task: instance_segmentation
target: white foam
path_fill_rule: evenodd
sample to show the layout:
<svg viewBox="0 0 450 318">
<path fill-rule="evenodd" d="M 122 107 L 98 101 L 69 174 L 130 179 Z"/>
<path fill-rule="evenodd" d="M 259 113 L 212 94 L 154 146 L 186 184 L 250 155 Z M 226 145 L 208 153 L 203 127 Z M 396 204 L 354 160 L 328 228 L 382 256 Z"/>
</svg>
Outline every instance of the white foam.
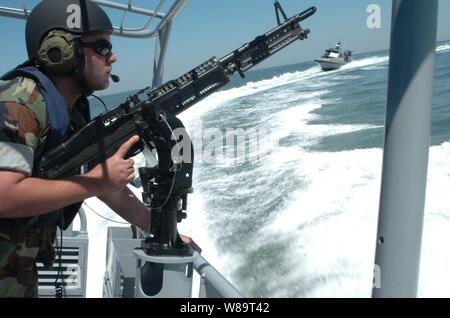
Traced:
<svg viewBox="0 0 450 318">
<path fill-rule="evenodd" d="M 450 203 L 449 199 L 450 179 L 450 143 L 446 142 L 439 146 L 431 147 L 429 163 L 424 227 L 422 245 L 422 251 L 418 297 L 450 297 L 450 291 L 448 287 L 450 284 L 450 274 L 448 270 L 450 267 L 450 252 L 448 246 L 448 242 L 450 242 Z"/>
<path fill-rule="evenodd" d="M 288 273 L 276 279 L 267 276 L 267 281 L 274 297 L 291 297 L 296 284 L 311 285 L 311 289 L 304 292 L 301 297 L 370 297 L 371 293 L 382 164 L 382 149 L 357 150 L 334 153 L 308 153 L 300 149 L 286 148 L 267 169 L 276 170 L 289 165 L 293 173 L 307 181 L 307 186 L 301 187 L 293 194 L 291 203 L 272 223 L 260 229 L 258 237 L 271 239 L 253 242 L 248 250 L 254 250 L 273 240 L 284 239 L 292 243 L 287 254 L 282 256 L 283 266 L 291 269 Z M 420 297 L 449 297 L 450 274 L 448 270 L 450 263 L 450 253 L 447 248 L 450 237 L 450 205 L 448 199 L 448 190 L 450 186 L 450 142 L 431 148 L 422 250 L 419 292 Z M 242 265 L 246 263 L 246 250 L 231 263 L 222 267 Z"/>
<path fill-rule="evenodd" d="M 363 70 L 369 71 L 385 69 L 388 67 L 385 65 L 375 65 L 371 66 L 368 66 L 360 68 Z"/>
<path fill-rule="evenodd" d="M 375 56 L 373 57 L 366 58 L 359 60 L 353 60 L 352 62 L 345 65 L 340 69 L 343 70 L 347 70 L 360 68 L 377 65 L 382 65 L 388 62 L 390 57 L 386 56 L 378 57 L 380 56 Z"/>
<path fill-rule="evenodd" d="M 306 147 L 317 143 L 322 138 L 326 136 L 348 133 L 361 130 L 376 128 L 377 126 L 364 124 L 354 125 L 342 125 L 338 124 L 330 125 L 313 125 L 308 122 L 318 117 L 311 112 L 323 106 L 322 104 L 331 102 L 324 100 L 313 101 L 304 103 L 298 106 L 294 106 L 290 108 L 280 112 L 275 116 L 274 121 L 278 129 L 274 130 L 271 136 L 272 140 L 278 141 L 282 138 L 294 133 L 298 134 L 302 136 L 302 143 L 298 146 Z"/>
<path fill-rule="evenodd" d="M 443 44 L 445 45 L 441 45 L 436 48 L 436 51 L 440 53 L 450 51 L 450 44 Z"/>
<path fill-rule="evenodd" d="M 242 97 L 255 94 L 266 90 L 289 84 L 290 83 L 310 77 L 320 72 L 320 69 L 317 65 L 306 70 L 290 73 L 285 73 L 281 75 L 273 77 L 273 78 L 256 82 L 250 82 L 243 86 L 215 93 L 205 99 L 196 105 L 195 109 L 191 108 L 179 115 L 183 122 L 198 118 L 207 112 L 226 102 Z"/>
</svg>

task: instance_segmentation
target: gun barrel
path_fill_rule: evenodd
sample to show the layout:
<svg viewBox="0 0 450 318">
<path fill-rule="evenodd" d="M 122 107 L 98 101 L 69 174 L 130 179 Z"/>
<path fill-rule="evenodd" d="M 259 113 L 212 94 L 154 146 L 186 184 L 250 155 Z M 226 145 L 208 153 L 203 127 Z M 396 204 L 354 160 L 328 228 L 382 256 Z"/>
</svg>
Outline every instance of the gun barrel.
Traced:
<svg viewBox="0 0 450 318">
<path fill-rule="evenodd" d="M 264 34 L 257 37 L 251 42 L 244 44 L 238 49 L 230 53 L 219 60 L 225 70 L 231 74 L 237 71 L 243 76 L 243 73 L 254 66 L 298 39 L 302 40 L 305 39 L 310 32 L 308 29 L 302 29 L 299 23 L 313 15 L 317 11 L 316 7 L 311 7 L 306 10 L 290 18 L 273 29 Z"/>
</svg>

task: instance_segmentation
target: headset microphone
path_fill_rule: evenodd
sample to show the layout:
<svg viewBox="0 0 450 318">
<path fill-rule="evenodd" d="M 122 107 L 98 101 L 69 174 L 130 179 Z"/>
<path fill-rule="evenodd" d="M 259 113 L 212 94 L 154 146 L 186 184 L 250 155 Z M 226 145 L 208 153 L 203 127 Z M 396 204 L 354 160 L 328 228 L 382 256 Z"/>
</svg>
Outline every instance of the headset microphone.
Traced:
<svg viewBox="0 0 450 318">
<path fill-rule="evenodd" d="M 116 75 L 112 74 L 110 74 L 110 76 L 112 80 L 112 81 L 116 83 L 120 81 L 120 77 Z"/>
</svg>

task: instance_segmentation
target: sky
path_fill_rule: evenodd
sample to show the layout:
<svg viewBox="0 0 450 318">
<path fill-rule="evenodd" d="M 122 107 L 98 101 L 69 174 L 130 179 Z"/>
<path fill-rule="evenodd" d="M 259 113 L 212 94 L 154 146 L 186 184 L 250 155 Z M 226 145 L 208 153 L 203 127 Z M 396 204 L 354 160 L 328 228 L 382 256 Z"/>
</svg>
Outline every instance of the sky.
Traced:
<svg viewBox="0 0 450 318">
<path fill-rule="evenodd" d="M 167 50 L 164 81 L 175 78 L 214 56 L 220 58 L 237 48 L 276 26 L 276 21 L 273 4 L 273 0 L 189 0 L 187 5 L 174 21 Z M 353 50 L 354 54 L 385 49 L 389 46 L 392 0 L 279 0 L 288 17 L 294 15 L 312 6 L 317 6 L 317 13 L 303 22 L 301 27 L 310 29 L 311 32 L 307 40 L 296 42 L 262 63 L 256 68 L 263 68 L 311 61 L 322 54 L 325 48 L 332 46 L 339 40 L 343 41 L 345 47 Z M 114 53 L 118 56 L 118 61 L 113 67 L 113 72 L 121 77 L 120 83 L 111 83 L 110 87 L 98 95 L 105 95 L 145 87 L 151 85 L 155 41 L 151 39 L 127 39 L 113 36 Z M 24 35 L 25 22 L 21 20 L 1 17 L 0 22 L 0 38 L 3 42 L 0 51 L 0 74 L 5 72 L 27 59 Z M 450 40 L 450 0 L 440 0 L 438 30 L 438 40 Z M 380 10 L 378 28 L 369 28 L 367 24 L 368 18 L 373 16 L 374 12 L 367 12 L 369 5 L 376 5 Z M 141 18 L 128 14 L 126 18 L 126 27 L 138 27 L 144 22 Z M 116 10 L 105 9 L 115 25 L 120 24 L 122 17 Z M 156 0 L 134 0 L 133 5 L 153 9 L 149 4 L 155 4 Z M 22 0 L 0 0 L 0 6 L 10 6 L 21 7 Z M 26 8 L 31 8 L 39 1 L 35 0 L 26 0 Z M 173 1 L 167 1 L 162 8 L 163 13 Z M 114 0 L 117 2 L 128 3 L 128 0 Z M 154 19 L 151 24 L 156 23 L 158 19 Z"/>
</svg>

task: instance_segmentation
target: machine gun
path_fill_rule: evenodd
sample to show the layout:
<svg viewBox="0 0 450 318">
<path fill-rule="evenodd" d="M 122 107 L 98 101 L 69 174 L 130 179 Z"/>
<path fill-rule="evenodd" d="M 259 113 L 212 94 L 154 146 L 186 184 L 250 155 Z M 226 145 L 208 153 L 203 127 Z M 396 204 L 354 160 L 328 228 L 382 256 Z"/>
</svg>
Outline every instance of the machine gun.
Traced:
<svg viewBox="0 0 450 318">
<path fill-rule="evenodd" d="M 54 179 L 68 176 L 76 169 L 87 163 L 93 166 L 104 161 L 115 153 L 124 142 L 134 135 L 140 135 L 140 141 L 128 152 L 127 157 L 133 156 L 141 152 L 145 146 L 156 150 L 158 157 L 158 166 L 150 168 L 140 168 L 139 172 L 142 183 L 144 204 L 152 211 L 150 232 L 153 236 L 145 243 L 147 253 L 162 255 L 189 255 L 189 250 L 182 244 L 177 231 L 177 223 L 186 217 L 187 194 L 192 192 L 193 149 L 189 137 L 177 115 L 218 90 L 229 82 L 229 76 L 237 72 L 243 78 L 246 71 L 297 40 L 306 39 L 310 31 L 301 27 L 299 23 L 316 13 L 316 8 L 312 7 L 282 22 L 278 21 L 278 26 L 237 49 L 220 59 L 213 57 L 185 74 L 154 89 L 148 87 L 128 97 L 126 101 L 117 107 L 98 116 L 61 145 L 44 154 L 38 167 L 41 178 Z"/>
</svg>

